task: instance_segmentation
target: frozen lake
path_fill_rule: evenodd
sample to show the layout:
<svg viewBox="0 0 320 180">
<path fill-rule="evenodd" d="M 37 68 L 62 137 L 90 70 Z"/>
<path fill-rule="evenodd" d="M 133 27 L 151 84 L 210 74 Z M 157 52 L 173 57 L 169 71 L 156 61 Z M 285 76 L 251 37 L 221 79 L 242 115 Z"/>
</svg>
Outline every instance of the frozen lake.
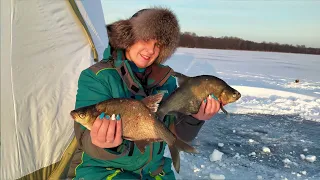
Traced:
<svg viewBox="0 0 320 180">
<path fill-rule="evenodd" d="M 210 120 L 206 122 L 193 144 L 201 153 L 196 155 L 181 153 L 182 162 L 181 173 L 176 175 L 178 179 L 212 179 L 221 175 L 228 179 L 320 179 L 320 113 L 320 56 L 315 55 L 293 54 L 264 52 L 201 49 L 179 48 L 166 64 L 171 66 L 174 70 L 190 76 L 205 74 L 214 75 L 224 80 L 242 94 L 242 98 L 235 103 L 224 107 L 232 115 L 229 119 L 221 112 Z M 215 149 L 224 154 L 219 161 L 211 162 L 209 157 Z M 262 147 L 267 147 L 271 153 L 263 152 Z M 300 83 L 295 83 L 295 79 L 299 79 Z"/>
</svg>

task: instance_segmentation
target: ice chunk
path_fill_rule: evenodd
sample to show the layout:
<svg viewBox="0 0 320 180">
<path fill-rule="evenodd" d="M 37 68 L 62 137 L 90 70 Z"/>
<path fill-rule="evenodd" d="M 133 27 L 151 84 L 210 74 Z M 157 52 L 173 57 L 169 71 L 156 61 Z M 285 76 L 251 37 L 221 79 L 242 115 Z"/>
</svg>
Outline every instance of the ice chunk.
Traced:
<svg viewBox="0 0 320 180">
<path fill-rule="evenodd" d="M 301 159 L 304 160 L 306 159 L 304 158 L 306 158 L 304 154 L 300 154 Z"/>
<path fill-rule="evenodd" d="M 248 155 L 250 156 L 256 156 L 256 154 L 257 153 L 253 152 Z"/>
<path fill-rule="evenodd" d="M 249 143 L 253 143 L 256 142 L 252 139 L 249 139 L 248 141 Z"/>
<path fill-rule="evenodd" d="M 260 175 L 258 175 L 257 178 L 257 180 L 262 180 L 264 178 Z"/>
<path fill-rule="evenodd" d="M 290 164 L 292 162 L 287 158 L 282 161 L 286 164 Z"/>
<path fill-rule="evenodd" d="M 219 148 L 220 147 L 223 147 L 225 145 L 222 143 L 218 143 Z"/>
<path fill-rule="evenodd" d="M 309 162 L 313 162 L 316 161 L 316 156 L 314 155 L 307 155 L 305 159 L 306 160 Z"/>
<path fill-rule="evenodd" d="M 304 175 L 308 174 L 307 173 L 306 171 L 301 171 L 300 173 Z"/>
<path fill-rule="evenodd" d="M 306 152 L 309 150 L 306 148 L 304 148 L 303 151 Z"/>
<path fill-rule="evenodd" d="M 221 161 L 223 153 L 215 149 L 214 150 L 213 152 L 210 156 L 210 161 L 214 162 L 217 161 Z"/>
<path fill-rule="evenodd" d="M 268 147 L 264 146 L 262 149 L 264 153 L 271 153 L 271 151 Z"/>
<path fill-rule="evenodd" d="M 195 173 L 200 171 L 200 169 L 196 167 L 194 167 L 194 171 Z"/>
<path fill-rule="evenodd" d="M 241 158 L 239 154 L 240 153 L 236 153 L 236 155 L 232 158 L 240 159 Z"/>
<path fill-rule="evenodd" d="M 210 179 L 213 180 L 225 180 L 225 176 L 223 175 L 210 173 Z"/>
</svg>

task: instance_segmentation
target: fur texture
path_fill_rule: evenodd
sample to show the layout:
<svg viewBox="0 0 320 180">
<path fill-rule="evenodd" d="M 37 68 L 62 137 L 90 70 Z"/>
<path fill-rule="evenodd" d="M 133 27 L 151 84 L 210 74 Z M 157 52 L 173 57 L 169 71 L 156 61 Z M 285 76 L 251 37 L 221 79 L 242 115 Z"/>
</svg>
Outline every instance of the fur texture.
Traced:
<svg viewBox="0 0 320 180">
<path fill-rule="evenodd" d="M 180 33 L 180 28 L 176 17 L 173 12 L 165 8 L 161 8 L 157 7 L 144 10 L 138 13 L 137 16 L 132 17 L 126 20 L 121 20 L 108 25 L 107 27 L 110 44 L 113 48 L 118 49 L 125 49 L 132 45 L 136 40 L 142 40 L 157 39 L 161 46 L 159 56 L 156 61 L 158 63 L 164 63 L 175 51 L 179 43 Z"/>
</svg>

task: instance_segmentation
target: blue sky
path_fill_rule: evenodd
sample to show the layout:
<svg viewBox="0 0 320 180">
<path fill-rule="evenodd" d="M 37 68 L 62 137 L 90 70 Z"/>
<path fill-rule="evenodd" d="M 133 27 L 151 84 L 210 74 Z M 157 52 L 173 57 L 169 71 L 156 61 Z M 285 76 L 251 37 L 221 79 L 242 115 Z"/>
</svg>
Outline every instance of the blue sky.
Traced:
<svg viewBox="0 0 320 180">
<path fill-rule="evenodd" d="M 104 12 L 106 24 L 122 19 L 131 17 L 137 11 L 141 9 L 159 5 L 172 9 L 178 17 L 182 32 L 188 31 L 193 32 L 200 36 L 211 36 L 215 37 L 228 36 L 233 36 L 257 42 L 277 42 L 282 44 L 303 45 L 320 48 L 320 0 L 246 0 L 226 0 L 222 1 L 210 0 L 161 0 L 161 2 L 158 0 L 102 0 L 102 5 Z"/>
</svg>

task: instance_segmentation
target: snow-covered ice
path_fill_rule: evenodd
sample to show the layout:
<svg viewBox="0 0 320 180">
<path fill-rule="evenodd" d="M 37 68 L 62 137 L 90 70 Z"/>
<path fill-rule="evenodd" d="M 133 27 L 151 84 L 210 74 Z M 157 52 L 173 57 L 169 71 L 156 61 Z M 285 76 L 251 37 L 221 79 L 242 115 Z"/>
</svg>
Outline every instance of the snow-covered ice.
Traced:
<svg viewBox="0 0 320 180">
<path fill-rule="evenodd" d="M 219 148 L 220 147 L 223 147 L 225 145 L 222 143 L 218 143 Z"/>
<path fill-rule="evenodd" d="M 181 165 L 180 174 L 176 174 L 178 179 L 209 179 L 217 175 L 232 180 L 237 179 L 244 180 L 269 179 L 273 180 L 284 179 L 301 179 L 316 180 L 320 179 L 320 162 L 316 160 L 320 155 L 320 56 L 314 55 L 279 53 L 203 49 L 179 48 L 166 64 L 171 66 L 174 70 L 190 76 L 194 76 L 204 74 L 217 76 L 239 91 L 243 96 L 235 103 L 226 105 L 225 109 L 232 115 L 228 118 L 221 112 L 204 124 L 196 140 L 191 143 L 201 153 L 195 154 L 181 153 Z M 217 152 L 223 153 L 221 160 L 212 162 L 210 158 Z M 267 147 L 271 153 L 263 152 L 263 147 Z M 170 156 L 168 149 L 165 156 Z M 299 83 L 295 83 L 295 79 L 299 79 Z M 307 161 L 308 156 L 311 162 Z M 304 159 L 300 156 L 304 154 Z"/>
<path fill-rule="evenodd" d="M 216 174 L 210 173 L 210 179 L 213 180 L 225 180 L 225 176 L 223 175 L 222 175 L 218 174 L 220 175 Z"/>
<path fill-rule="evenodd" d="M 314 155 L 307 155 L 305 158 L 306 161 L 311 162 L 315 162 L 316 160 L 316 156 Z"/>
<path fill-rule="evenodd" d="M 264 146 L 263 148 L 262 146 L 262 151 L 265 153 L 271 153 L 271 152 L 270 148 Z"/>
<path fill-rule="evenodd" d="M 214 162 L 217 161 L 221 161 L 223 154 L 223 153 L 216 149 L 215 148 L 213 152 L 210 156 L 210 161 Z"/>
</svg>

